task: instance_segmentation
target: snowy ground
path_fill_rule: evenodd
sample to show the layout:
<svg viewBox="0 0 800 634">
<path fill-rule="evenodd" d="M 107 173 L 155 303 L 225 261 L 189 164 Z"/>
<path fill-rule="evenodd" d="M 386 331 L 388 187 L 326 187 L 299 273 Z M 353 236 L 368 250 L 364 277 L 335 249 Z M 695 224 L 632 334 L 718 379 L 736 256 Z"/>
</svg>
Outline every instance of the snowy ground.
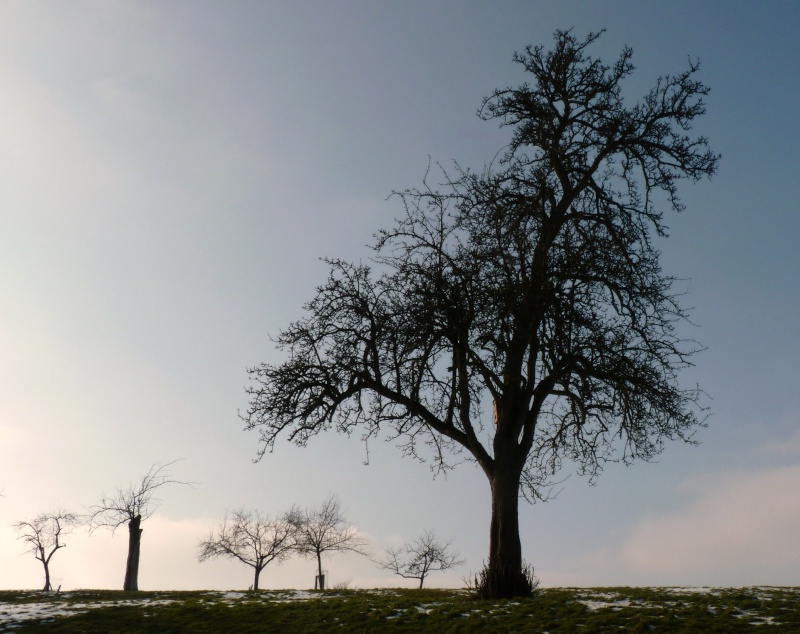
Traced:
<svg viewBox="0 0 800 634">
<path fill-rule="evenodd" d="M 78 593 L 62 593 L 58 596 L 64 597 L 65 601 L 34 602 L 27 602 L 15 604 L 0 603 L 0 631 L 8 631 L 16 624 L 29 620 L 43 620 L 72 615 L 88 611 L 94 608 L 110 605 L 108 601 L 68 601 L 69 595 Z M 162 600 L 149 598 L 141 600 L 127 600 L 113 601 L 114 605 L 153 606 L 171 603 L 175 600 Z"/>
<path fill-rule="evenodd" d="M 576 589 L 577 601 L 593 611 L 603 609 L 619 610 L 626 607 L 653 608 L 660 607 L 653 603 L 638 599 L 629 599 L 624 595 L 624 591 L 602 592 L 587 590 Z M 672 588 L 652 588 L 654 590 L 675 596 L 675 601 L 660 602 L 662 606 L 673 607 L 681 605 L 681 596 L 701 594 L 705 594 L 715 597 L 723 597 L 729 589 L 706 587 L 676 587 Z M 755 599 L 763 603 L 774 600 L 774 591 L 793 593 L 796 597 L 795 603 L 800 601 L 800 588 L 751 587 L 747 590 L 753 594 Z M 747 620 L 752 626 L 767 625 L 778 625 L 774 617 L 761 615 L 757 609 L 745 609 L 733 614 L 734 618 Z M 717 607 L 709 605 L 707 609 L 712 614 L 717 613 Z"/>
<path fill-rule="evenodd" d="M 14 604 L 0 600 L 0 632 L 11 632 L 19 624 L 28 620 L 45 620 L 82 613 L 100 607 L 106 607 L 110 605 L 152 607 L 172 603 L 180 599 L 151 597 L 139 599 L 101 600 L 87 599 L 96 593 L 81 591 L 75 591 L 47 594 L 47 601 L 42 601 L 43 593 L 38 591 L 17 592 Z M 211 592 L 205 593 L 215 602 L 231 603 L 245 599 L 257 600 L 265 602 L 303 601 L 315 598 L 321 598 L 319 594 L 301 590 L 287 590 L 283 591 L 272 591 L 256 594 L 241 592 Z"/>
</svg>

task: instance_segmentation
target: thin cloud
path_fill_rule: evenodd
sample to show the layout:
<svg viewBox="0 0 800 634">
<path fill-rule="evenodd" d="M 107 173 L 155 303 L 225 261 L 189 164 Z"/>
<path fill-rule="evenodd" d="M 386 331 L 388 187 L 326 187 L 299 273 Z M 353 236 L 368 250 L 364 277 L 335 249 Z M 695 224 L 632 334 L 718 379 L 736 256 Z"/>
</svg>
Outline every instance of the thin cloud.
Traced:
<svg viewBox="0 0 800 634">
<path fill-rule="evenodd" d="M 759 448 L 759 453 L 775 456 L 784 457 L 800 457 L 800 427 L 794 434 L 784 441 L 766 443 Z M 797 428 L 800 423 L 800 414 L 795 414 L 792 426 Z"/>
<path fill-rule="evenodd" d="M 797 484 L 800 480 L 800 465 L 753 471 L 729 472 L 722 477 L 708 476 L 713 484 L 700 490 L 684 508 L 678 511 L 645 518 L 636 523 L 619 545 L 594 552 L 588 561 L 590 572 L 575 579 L 574 585 L 617 583 L 652 585 L 707 585 L 736 586 L 744 584 L 800 585 L 800 497 L 797 493 Z M 559 579 L 570 584 L 569 574 Z"/>
</svg>

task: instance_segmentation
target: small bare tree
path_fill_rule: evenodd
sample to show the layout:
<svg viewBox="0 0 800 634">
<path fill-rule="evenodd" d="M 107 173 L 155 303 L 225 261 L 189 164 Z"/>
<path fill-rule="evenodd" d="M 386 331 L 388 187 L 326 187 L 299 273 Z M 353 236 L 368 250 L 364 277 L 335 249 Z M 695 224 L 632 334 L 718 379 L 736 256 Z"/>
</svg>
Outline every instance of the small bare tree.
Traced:
<svg viewBox="0 0 800 634">
<path fill-rule="evenodd" d="M 305 556 L 316 558 L 318 568 L 315 586 L 321 590 L 325 590 L 325 580 L 322 570 L 322 556 L 327 553 L 348 551 L 364 555 L 368 541 L 359 535 L 357 529 L 346 521 L 338 496 L 330 495 L 318 508 L 300 510 L 296 508 L 292 509 L 289 514 L 290 520 L 295 527 L 297 543 L 296 550 Z"/>
<path fill-rule="evenodd" d="M 152 514 L 158 506 L 158 500 L 154 497 L 157 490 L 169 484 L 192 484 L 173 479 L 169 469 L 176 461 L 165 463 L 154 463 L 139 483 L 131 483 L 127 489 L 119 488 L 111 495 L 104 494 L 99 504 L 90 508 L 89 522 L 90 532 L 102 527 L 109 528 L 113 534 L 120 525 L 128 523 L 129 543 L 123 591 L 138 591 L 138 578 L 141 536 L 143 531 L 140 524 Z"/>
<path fill-rule="evenodd" d="M 432 530 L 426 530 L 419 538 L 396 549 L 386 549 L 386 558 L 377 562 L 382 568 L 388 570 L 404 578 L 420 580 L 419 589 L 423 587 L 425 578 L 432 572 L 449 570 L 463 564 L 458 552 L 451 551 L 451 541 L 441 542 Z"/>
<path fill-rule="evenodd" d="M 51 591 L 50 568 L 50 562 L 56 551 L 66 546 L 62 540 L 65 535 L 69 533 L 80 523 L 78 515 L 62 509 L 58 509 L 49 513 L 43 513 L 30 520 L 16 522 L 12 526 L 19 535 L 18 539 L 23 540 L 27 546 L 27 552 L 31 552 L 37 560 L 41 561 L 44 568 L 45 580 L 43 591 Z"/>
<path fill-rule="evenodd" d="M 200 562 L 220 556 L 235 558 L 254 569 L 253 591 L 259 590 L 259 574 L 268 564 L 285 560 L 295 548 L 295 528 L 287 513 L 275 518 L 263 516 L 257 511 L 240 509 L 233 512 L 231 516 L 226 515 L 211 531 L 208 537 L 200 542 L 198 558 Z"/>
</svg>

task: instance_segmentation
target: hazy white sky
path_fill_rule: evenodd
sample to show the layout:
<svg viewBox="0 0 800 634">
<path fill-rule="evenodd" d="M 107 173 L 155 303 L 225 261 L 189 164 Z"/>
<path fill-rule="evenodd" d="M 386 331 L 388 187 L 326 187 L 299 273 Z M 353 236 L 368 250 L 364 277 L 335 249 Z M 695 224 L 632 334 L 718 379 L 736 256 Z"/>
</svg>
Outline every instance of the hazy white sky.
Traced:
<svg viewBox="0 0 800 634">
<path fill-rule="evenodd" d="M 250 571 L 233 562 L 196 563 L 196 543 L 225 510 L 243 505 L 275 513 L 293 504 L 312 505 L 337 492 L 351 519 L 379 550 L 433 528 L 458 548 L 468 563 L 453 574 L 430 578 L 432 585 L 461 585 L 460 577 L 478 570 L 488 553 L 489 492 L 485 477 L 470 463 L 435 481 L 426 466 L 403 459 L 392 445 L 371 443 L 368 463 L 360 440 L 321 435 L 304 451 L 285 444 L 256 464 L 257 436 L 243 432 L 236 410 L 246 408 L 246 367 L 278 359 L 269 338 L 296 317 L 327 271 L 319 256 L 366 259 L 371 236 L 398 213 L 389 191 L 419 185 L 429 159 L 480 167 L 507 141 L 506 133 L 474 116 L 482 98 L 494 89 L 526 80 L 510 56 L 528 44 L 549 43 L 554 29 L 608 30 L 592 52 L 611 61 L 625 44 L 633 46 L 638 70 L 627 86 L 630 100 L 644 94 L 658 75 L 683 70 L 689 57 L 702 59 L 702 80 L 711 86 L 707 115 L 697 128 L 723 157 L 717 178 L 682 190 L 687 212 L 668 219 L 672 237 L 662 245 L 666 272 L 687 279 L 695 327 L 686 331 L 709 348 L 683 378 L 709 392 L 713 414 L 697 448 L 670 445 L 657 463 L 608 468 L 595 487 L 572 475 L 555 501 L 521 509 L 523 551 L 545 585 L 800 584 L 800 211 L 795 191 L 800 166 L 799 4 L 786 2 L 693 2 L 271 1 L 234 2 L 113 0 L 36 2 L 1 0 L 0 20 L 0 491 L 0 588 L 35 588 L 42 584 L 41 568 L 8 526 L 59 505 L 79 510 L 98 501 L 102 493 L 141 477 L 153 462 L 180 459 L 173 474 L 197 485 L 165 489 L 156 515 L 144 523 L 140 588 L 247 588 Z M 53 560 L 53 577 L 65 587 L 122 587 L 127 543 L 124 527 L 116 535 L 75 533 Z M 361 557 L 347 555 L 328 561 L 330 579 L 363 587 L 404 584 Z M 263 587 L 310 587 L 314 562 L 298 560 L 263 572 Z"/>
</svg>

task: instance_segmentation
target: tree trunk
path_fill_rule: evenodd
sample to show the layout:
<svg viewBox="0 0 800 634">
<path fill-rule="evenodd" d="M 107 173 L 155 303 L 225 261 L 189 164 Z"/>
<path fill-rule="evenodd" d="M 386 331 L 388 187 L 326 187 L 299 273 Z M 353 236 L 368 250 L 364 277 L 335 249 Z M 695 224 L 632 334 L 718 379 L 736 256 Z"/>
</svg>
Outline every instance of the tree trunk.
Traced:
<svg viewBox="0 0 800 634">
<path fill-rule="evenodd" d="M 45 584 L 43 590 L 45 592 L 51 591 L 51 585 L 49 567 L 48 563 L 44 560 L 43 563 L 45 574 Z"/>
<path fill-rule="evenodd" d="M 123 591 L 138 591 L 138 574 L 140 554 L 140 549 L 141 535 L 144 530 L 140 528 L 141 520 L 141 515 L 136 515 L 129 523 L 129 543 L 125 577 Z"/>
<path fill-rule="evenodd" d="M 318 576 L 317 578 L 319 590 L 325 590 L 325 578 L 322 571 L 321 558 L 321 553 L 317 551 L 318 569 Z"/>
<path fill-rule="evenodd" d="M 257 566 L 255 566 L 254 580 L 253 587 L 253 591 L 255 592 L 259 590 L 259 578 L 261 570 L 262 569 Z"/>
<path fill-rule="evenodd" d="M 490 531 L 490 547 L 489 564 L 479 590 L 485 598 L 499 599 L 530 595 L 531 591 L 530 581 L 523 574 L 518 512 L 519 492 L 519 475 L 515 470 L 506 468 L 497 468 L 502 463 L 495 461 L 496 470 L 491 481 L 492 509 Z"/>
</svg>

